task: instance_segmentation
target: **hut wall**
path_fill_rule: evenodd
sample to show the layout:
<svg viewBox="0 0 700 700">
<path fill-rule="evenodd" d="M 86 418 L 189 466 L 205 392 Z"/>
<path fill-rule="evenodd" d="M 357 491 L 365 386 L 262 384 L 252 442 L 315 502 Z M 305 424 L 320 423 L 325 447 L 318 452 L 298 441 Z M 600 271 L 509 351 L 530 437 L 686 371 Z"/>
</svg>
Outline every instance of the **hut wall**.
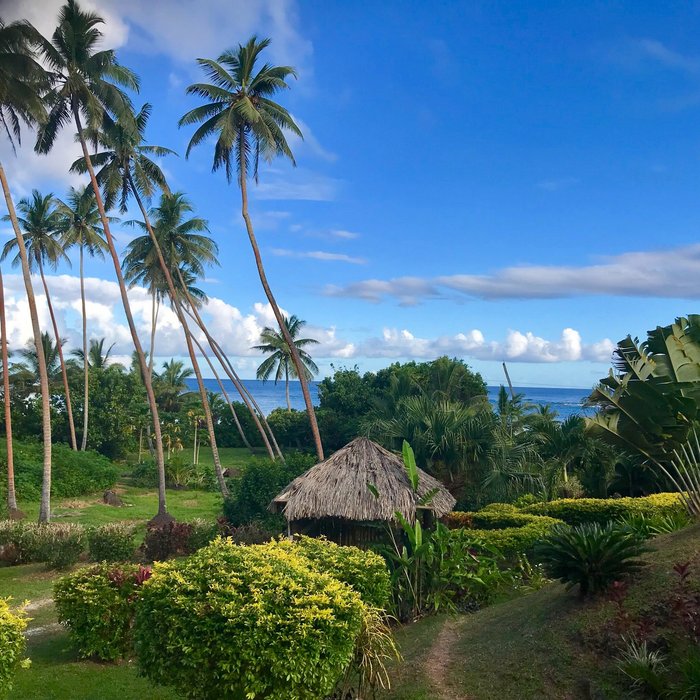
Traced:
<svg viewBox="0 0 700 700">
<path fill-rule="evenodd" d="M 376 544 L 389 544 L 390 540 L 386 528 L 386 523 L 379 521 L 354 521 L 338 518 L 328 518 L 317 520 L 298 520 L 290 523 L 291 534 L 301 534 L 315 537 L 324 536 L 329 540 L 341 545 L 354 546 L 361 548 L 367 548 Z"/>
</svg>

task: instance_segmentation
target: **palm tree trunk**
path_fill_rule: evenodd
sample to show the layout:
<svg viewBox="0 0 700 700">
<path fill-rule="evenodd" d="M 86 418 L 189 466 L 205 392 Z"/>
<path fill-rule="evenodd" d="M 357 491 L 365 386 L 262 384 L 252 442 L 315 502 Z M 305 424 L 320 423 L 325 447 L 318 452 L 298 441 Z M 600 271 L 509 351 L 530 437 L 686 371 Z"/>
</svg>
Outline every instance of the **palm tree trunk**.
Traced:
<svg viewBox="0 0 700 700">
<path fill-rule="evenodd" d="M 193 334 L 192 338 L 200 353 L 204 358 L 213 374 L 226 401 L 230 409 L 239 434 L 244 444 L 253 455 L 254 451 L 247 438 L 243 430 L 234 407 L 224 386 L 217 372 L 213 363 L 195 336 Z"/>
<path fill-rule="evenodd" d="M 152 375 L 154 362 L 155 340 L 158 316 L 159 312 L 159 302 L 156 301 L 156 289 L 153 285 L 152 292 L 151 326 L 151 327 L 149 358 L 149 371 Z"/>
<path fill-rule="evenodd" d="M 89 396 L 89 370 L 88 353 L 87 330 L 86 303 L 84 277 L 84 248 L 83 241 L 81 240 L 79 261 L 80 269 L 81 306 L 82 312 L 82 329 L 83 343 L 84 373 L 84 394 L 83 417 L 83 430 L 81 444 L 81 450 L 85 451 L 87 446 L 88 432 Z"/>
<path fill-rule="evenodd" d="M 59 357 L 64 391 L 71 444 L 73 450 L 77 451 L 78 448 L 72 411 L 72 405 L 68 380 L 67 370 L 63 353 L 61 340 L 45 276 L 41 259 L 38 260 L 40 276 L 45 294 L 48 308 L 56 342 L 57 350 Z"/>
<path fill-rule="evenodd" d="M 143 378 L 154 427 L 157 469 L 159 478 L 158 499 L 158 514 L 151 520 L 152 524 L 164 524 L 175 520 L 167 512 L 164 458 L 161 428 L 158 409 L 152 384 L 152 379 L 138 335 L 131 310 L 126 287 L 121 270 L 121 264 L 115 247 L 106 213 L 90 156 L 84 136 L 77 104 L 73 103 L 72 109 L 81 146 L 93 189 L 116 275 L 126 318 L 138 358 Z"/>
<path fill-rule="evenodd" d="M 0 272 L 0 340 L 2 359 L 5 423 L 7 466 L 7 504 L 9 519 L 20 519 L 24 516 L 18 508 L 16 498 L 14 475 L 13 446 L 13 437 L 12 433 L 8 349 L 6 322 L 6 316 L 4 296 L 4 288 L 1 269 Z"/>
<path fill-rule="evenodd" d="M 193 457 L 193 464 L 197 465 L 197 435 L 198 421 L 195 417 L 194 434 Z"/>
<path fill-rule="evenodd" d="M 310 394 L 304 369 L 296 346 L 288 330 L 267 279 L 261 256 L 248 210 L 246 159 L 246 153 L 244 141 L 244 133 L 242 130 L 239 137 L 241 142 L 239 150 L 241 167 L 240 178 L 240 185 L 242 206 L 241 210 L 252 249 L 261 283 L 281 331 L 289 348 L 300 383 L 319 462 L 324 460 L 323 447 L 314 409 Z"/>
<path fill-rule="evenodd" d="M 204 411 L 217 480 L 222 494 L 226 498 L 230 495 L 223 475 L 210 405 L 193 345 L 190 330 L 168 267 L 163 257 L 159 243 L 151 226 L 150 219 L 133 180 L 129 177 L 131 188 L 141 212 L 167 283 L 173 306 L 182 326 L 188 351 L 197 382 Z"/>
<path fill-rule="evenodd" d="M 210 334 L 199 313 L 198 309 L 193 304 L 190 297 L 188 301 L 188 312 L 205 335 L 208 343 L 225 372 L 236 388 L 247 407 L 259 431 L 270 459 L 275 460 L 275 454 L 265 429 L 267 428 L 280 458 L 284 461 L 280 450 L 263 414 L 252 397 L 247 391 L 219 345 Z M 184 281 L 179 271 L 180 281 L 184 287 Z"/>
<path fill-rule="evenodd" d="M 255 399 L 252 393 L 247 389 L 238 376 L 230 361 L 223 351 L 218 342 L 212 339 L 214 344 L 228 367 L 229 376 L 235 377 L 239 384 L 242 396 L 247 397 L 250 402 L 259 416 L 273 446 L 275 451 L 281 460 L 284 462 L 284 457 L 280 449 L 275 436 L 266 418 L 264 413 Z"/>
<path fill-rule="evenodd" d="M 289 383 L 289 373 L 288 360 L 285 364 L 285 384 L 286 398 L 287 408 L 288 412 L 291 412 L 290 394 Z"/>
<path fill-rule="evenodd" d="M 27 297 L 38 364 L 42 405 L 43 468 L 41 504 L 40 503 L 39 522 L 48 522 L 50 517 L 51 470 L 52 460 L 50 396 L 46 360 L 43 348 L 36 304 L 29 267 L 29 262 L 26 249 L 15 211 L 4 169 L 0 162 L 0 183 L 2 187 L 9 215 L 17 241 L 23 276 Z"/>
</svg>

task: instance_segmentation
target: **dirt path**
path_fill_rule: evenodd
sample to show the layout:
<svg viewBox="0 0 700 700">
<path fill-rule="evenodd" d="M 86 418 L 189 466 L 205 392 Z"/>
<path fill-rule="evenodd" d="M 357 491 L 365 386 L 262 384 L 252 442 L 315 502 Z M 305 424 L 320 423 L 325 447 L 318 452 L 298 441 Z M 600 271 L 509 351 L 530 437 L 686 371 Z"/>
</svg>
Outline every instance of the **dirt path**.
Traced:
<svg viewBox="0 0 700 700">
<path fill-rule="evenodd" d="M 462 620 L 458 617 L 451 617 L 446 619 L 431 648 L 426 658 L 424 665 L 425 674 L 429 681 L 435 694 L 435 700 L 469 700 L 469 698 L 455 687 L 454 679 L 450 677 L 450 669 L 456 644 L 460 636 L 460 629 Z"/>
</svg>

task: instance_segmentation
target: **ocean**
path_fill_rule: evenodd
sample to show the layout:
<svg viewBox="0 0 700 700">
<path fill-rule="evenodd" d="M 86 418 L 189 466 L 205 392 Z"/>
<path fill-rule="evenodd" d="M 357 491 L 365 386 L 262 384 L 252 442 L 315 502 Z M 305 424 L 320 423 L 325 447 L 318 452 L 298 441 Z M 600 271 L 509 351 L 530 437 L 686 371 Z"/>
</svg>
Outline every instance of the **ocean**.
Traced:
<svg viewBox="0 0 700 700">
<path fill-rule="evenodd" d="M 582 403 L 589 394 L 591 389 L 566 388 L 514 387 L 515 393 L 523 394 L 525 403 L 548 405 L 557 412 L 559 419 L 562 420 L 573 414 L 590 415 L 593 410 L 582 407 Z M 283 381 L 276 385 L 271 381 L 263 382 L 259 380 L 243 380 L 243 383 L 252 394 L 266 415 L 276 408 L 286 407 L 285 388 Z M 293 408 L 304 409 L 304 402 L 299 382 L 293 380 L 290 384 L 290 401 Z M 224 385 L 232 400 L 240 400 L 232 383 L 226 378 Z M 488 386 L 489 400 L 495 405 L 499 389 L 499 386 Z M 208 390 L 219 393 L 219 388 L 215 379 L 204 379 L 205 384 Z M 314 404 L 318 405 L 317 382 L 311 382 L 310 387 Z M 193 377 L 186 381 L 192 391 L 197 391 L 197 384 Z"/>
</svg>

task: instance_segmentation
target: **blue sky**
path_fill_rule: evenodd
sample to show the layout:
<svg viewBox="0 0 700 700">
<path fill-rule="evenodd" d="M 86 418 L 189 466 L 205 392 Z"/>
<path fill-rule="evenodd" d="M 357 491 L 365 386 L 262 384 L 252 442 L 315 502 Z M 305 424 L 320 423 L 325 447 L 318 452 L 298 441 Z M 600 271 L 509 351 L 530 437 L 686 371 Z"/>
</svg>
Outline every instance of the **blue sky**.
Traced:
<svg viewBox="0 0 700 700">
<path fill-rule="evenodd" d="M 654 3 L 354 2 L 204 0 L 200 2 L 153 0 L 147 13 L 136 0 L 91 2 L 108 20 L 106 41 L 143 79 L 135 104 L 154 104 L 148 140 L 177 150 L 182 157 L 163 160 L 172 189 L 186 191 L 219 244 L 222 264 L 203 285 L 212 298 L 208 315 L 245 377 L 252 376 L 259 357 L 249 350 L 261 326 L 271 323 L 240 218 L 238 189 L 210 170 L 212 147 L 204 146 L 183 159 L 190 130 L 178 130 L 177 119 L 197 102 L 185 95 L 185 86 L 202 78 L 193 59 L 213 56 L 255 33 L 273 38 L 268 59 L 298 67 L 300 78 L 281 99 L 303 127 L 305 142 L 293 141 L 298 168 L 279 161 L 265 167 L 253 194 L 252 213 L 271 281 L 282 308 L 309 321 L 309 333 L 322 340 L 316 355 L 325 374 L 332 364 L 375 369 L 395 360 L 429 359 L 440 354 L 461 356 L 491 383 L 502 382 L 501 361 L 507 361 L 515 384 L 588 387 L 608 370 L 612 342 L 695 311 L 700 267 L 698 177 L 700 173 L 700 13 L 691 6 Z M 75 179 L 64 175 L 76 149 L 68 132 L 52 156 L 40 159 L 23 150 L 17 160 L 1 151 L 17 197 L 36 187 L 61 194 Z M 128 354 L 128 338 L 107 263 L 91 262 L 94 335 L 117 340 L 117 353 Z M 64 333 L 77 343 L 79 328 L 75 272 L 64 268 L 51 284 L 58 299 Z M 9 0 L 7 19 L 26 16 L 47 32 L 57 2 Z M 184 348 L 173 319 L 165 312 L 158 342 L 160 358 L 181 354 Z M 18 278 L 9 275 L 15 290 L 15 342 L 28 336 Z M 145 334 L 149 306 L 142 289 L 132 295 Z M 122 246 L 134 234 L 118 227 Z"/>
</svg>

